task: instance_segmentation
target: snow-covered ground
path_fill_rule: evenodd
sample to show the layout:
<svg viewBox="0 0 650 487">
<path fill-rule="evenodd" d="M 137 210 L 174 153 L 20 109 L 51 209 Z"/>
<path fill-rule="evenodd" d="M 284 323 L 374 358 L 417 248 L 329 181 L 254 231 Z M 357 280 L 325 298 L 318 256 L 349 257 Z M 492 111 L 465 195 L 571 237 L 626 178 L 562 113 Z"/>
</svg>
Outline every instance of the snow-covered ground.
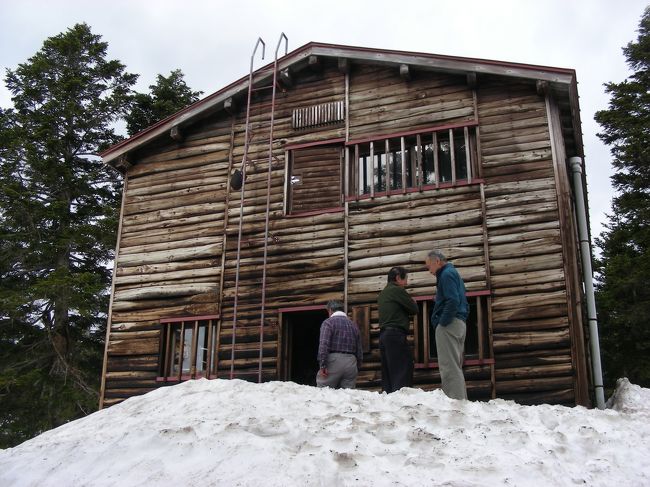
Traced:
<svg viewBox="0 0 650 487">
<path fill-rule="evenodd" d="M 202 379 L 156 390 L 47 432 L 12 449 L 0 451 L 0 486 L 9 486 L 297 486 L 503 486 L 604 486 L 625 487 L 650 485 L 650 391 L 622 380 L 605 411 L 555 406 L 522 406 L 501 399 L 485 403 L 450 400 L 442 392 L 407 389 L 388 395 L 365 391 L 320 389 L 283 382 L 258 384 L 236 381 Z"/>
</svg>

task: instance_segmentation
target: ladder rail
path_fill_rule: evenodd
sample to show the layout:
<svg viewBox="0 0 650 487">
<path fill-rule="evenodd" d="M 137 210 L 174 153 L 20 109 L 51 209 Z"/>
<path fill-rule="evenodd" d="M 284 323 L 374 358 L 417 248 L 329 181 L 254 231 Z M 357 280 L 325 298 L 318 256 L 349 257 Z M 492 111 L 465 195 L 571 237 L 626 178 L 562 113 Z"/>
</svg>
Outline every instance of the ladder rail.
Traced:
<svg viewBox="0 0 650 487">
<path fill-rule="evenodd" d="M 262 45 L 262 59 L 264 59 L 265 43 L 259 36 L 250 59 L 249 84 L 248 89 L 245 130 L 244 151 L 242 162 L 242 183 L 240 195 L 240 206 L 238 236 L 237 247 L 235 286 L 233 309 L 232 336 L 231 343 L 231 355 L 230 380 L 234 378 L 234 363 L 237 321 L 238 294 L 240 267 L 241 248 L 243 217 L 243 213 L 245 190 L 247 158 L 248 154 L 249 142 L 250 108 L 253 83 L 253 66 L 255 55 L 261 42 Z"/>
<path fill-rule="evenodd" d="M 262 290 L 260 328 L 260 344 L 259 355 L 258 378 L 258 383 L 262 383 L 263 344 L 264 346 L 264 327 L 266 300 L 267 264 L 268 249 L 269 227 L 270 201 L 273 151 L 274 121 L 277 80 L 277 74 L 278 54 L 283 38 L 285 42 L 285 55 L 287 54 L 288 48 L 288 37 L 282 32 L 277 44 L 275 52 L 273 78 L 273 82 L 269 136 L 268 167 L 266 205 L 264 242 L 263 263 Z"/>
</svg>

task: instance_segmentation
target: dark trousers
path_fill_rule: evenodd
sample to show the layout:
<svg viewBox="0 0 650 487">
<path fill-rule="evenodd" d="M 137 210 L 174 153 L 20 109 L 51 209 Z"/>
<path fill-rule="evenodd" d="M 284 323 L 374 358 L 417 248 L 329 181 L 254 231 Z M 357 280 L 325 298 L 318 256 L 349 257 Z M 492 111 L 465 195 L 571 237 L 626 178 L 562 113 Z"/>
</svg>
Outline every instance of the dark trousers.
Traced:
<svg viewBox="0 0 650 487">
<path fill-rule="evenodd" d="M 413 358 L 411 349 L 408 345 L 406 332 L 399 330 L 390 328 L 381 330 L 379 341 L 380 345 L 382 380 L 382 391 L 389 393 L 396 391 L 404 387 L 411 387 L 413 378 Z"/>
</svg>

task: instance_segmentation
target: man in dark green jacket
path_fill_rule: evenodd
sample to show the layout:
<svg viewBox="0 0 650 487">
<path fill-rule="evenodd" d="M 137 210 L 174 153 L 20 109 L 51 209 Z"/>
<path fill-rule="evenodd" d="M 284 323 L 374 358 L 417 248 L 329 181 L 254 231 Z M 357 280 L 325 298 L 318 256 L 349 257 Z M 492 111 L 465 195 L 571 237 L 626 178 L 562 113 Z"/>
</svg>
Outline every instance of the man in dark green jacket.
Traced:
<svg viewBox="0 0 650 487">
<path fill-rule="evenodd" d="M 413 373 L 413 354 L 408 344 L 407 339 L 410 323 L 410 317 L 418 313 L 418 306 L 405 289 L 408 280 L 406 268 L 401 267 L 393 267 L 388 274 L 388 283 L 378 296 L 378 303 L 380 334 L 380 345 L 382 380 L 382 391 L 390 393 L 412 385 Z"/>
<path fill-rule="evenodd" d="M 436 276 L 436 292 L 434 309 L 431 314 L 430 325 L 435 329 L 436 348 L 442 389 L 448 397 L 456 399 L 467 399 L 466 387 L 463 372 L 464 343 L 466 334 L 466 321 L 469 313 L 469 309 L 464 282 L 453 265 L 448 262 L 444 254 L 439 249 L 428 253 L 425 263 L 430 273 Z"/>
</svg>

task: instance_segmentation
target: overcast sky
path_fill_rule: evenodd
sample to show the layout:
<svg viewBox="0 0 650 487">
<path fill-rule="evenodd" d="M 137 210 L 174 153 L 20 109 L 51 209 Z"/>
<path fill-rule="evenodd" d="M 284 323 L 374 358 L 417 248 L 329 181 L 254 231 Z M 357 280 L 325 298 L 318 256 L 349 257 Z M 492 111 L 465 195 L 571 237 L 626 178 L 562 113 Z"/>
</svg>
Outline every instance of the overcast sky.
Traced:
<svg viewBox="0 0 650 487">
<path fill-rule="evenodd" d="M 5 70 L 15 68 L 38 51 L 46 38 L 57 35 L 76 23 L 85 22 L 109 45 L 109 58 L 121 60 L 129 72 L 140 74 L 137 90 L 145 92 L 158 74 L 168 75 L 171 70 L 181 68 L 189 86 L 208 95 L 248 73 L 251 53 L 258 37 L 262 37 L 267 46 L 266 61 L 256 60 L 256 67 L 271 61 L 281 32 L 288 36 L 290 51 L 310 41 L 471 57 L 571 68 L 577 71 L 589 187 L 592 234 L 599 235 L 613 195 L 609 177 L 612 173 L 609 151 L 596 137 L 599 127 L 593 120 L 594 112 L 607 107 L 608 99 L 604 92 L 603 82 L 624 80 L 630 73 L 620 48 L 636 38 L 638 25 L 647 2 L 639 0 L 502 0 L 449 0 L 445 1 L 373 0 L 282 1 L 134 0 L 0 0 L 0 65 L 3 69 L 3 82 L 0 87 L 0 106 L 7 108 L 13 105 L 4 84 Z"/>
</svg>

